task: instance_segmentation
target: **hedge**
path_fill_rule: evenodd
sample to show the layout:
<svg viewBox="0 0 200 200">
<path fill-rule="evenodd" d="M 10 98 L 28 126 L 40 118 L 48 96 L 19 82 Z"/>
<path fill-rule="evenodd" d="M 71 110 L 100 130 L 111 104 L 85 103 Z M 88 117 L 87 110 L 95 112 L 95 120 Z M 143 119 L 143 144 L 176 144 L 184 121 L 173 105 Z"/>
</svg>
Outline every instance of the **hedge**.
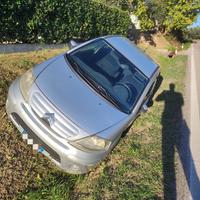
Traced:
<svg viewBox="0 0 200 200">
<path fill-rule="evenodd" d="M 26 42 L 41 42 L 50 43 L 54 42 L 58 43 L 65 42 L 72 38 L 76 38 L 85 40 L 99 36 L 110 34 L 117 34 L 126 35 L 130 22 L 129 14 L 116 8 L 107 7 L 106 5 L 89 0 L 61 0 L 57 1 L 53 0 L 15 0 L 17 1 L 4 0 L 8 3 L 1 3 L 0 7 L 6 14 L 1 11 L 0 18 L 0 26 L 4 28 L 0 32 L 1 39 L 6 40 L 13 40 L 17 39 Z M 4 7 L 1 5 L 3 4 L 7 5 Z"/>
<path fill-rule="evenodd" d="M 21 41 L 26 41 L 27 36 L 29 31 L 27 25 L 28 22 L 32 17 L 35 10 L 35 6 L 34 1 L 28 0 L 1 0 L 0 7 L 0 41 L 12 41 L 16 39 L 20 40 Z"/>
</svg>

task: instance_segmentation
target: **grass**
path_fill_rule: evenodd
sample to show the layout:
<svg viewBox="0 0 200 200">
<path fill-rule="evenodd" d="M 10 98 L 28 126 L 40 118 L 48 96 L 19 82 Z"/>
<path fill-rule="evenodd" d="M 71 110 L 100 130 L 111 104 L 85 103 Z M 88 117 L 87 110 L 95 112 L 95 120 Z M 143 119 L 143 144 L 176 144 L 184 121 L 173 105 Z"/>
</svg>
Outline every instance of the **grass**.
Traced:
<svg viewBox="0 0 200 200">
<path fill-rule="evenodd" d="M 179 50 L 186 50 L 189 49 L 192 43 L 192 41 L 186 41 L 182 43 L 179 41 L 177 41 L 176 37 L 171 34 L 172 35 L 166 35 L 165 38 L 169 43 L 170 45 L 169 44 L 169 49 L 175 49 L 177 48 Z M 183 45 L 183 49 L 182 49 L 182 45 Z"/>
<path fill-rule="evenodd" d="M 171 198 L 171 190 L 164 190 L 163 184 L 163 172 L 162 125 L 161 120 L 164 107 L 164 102 L 154 102 L 154 106 L 149 109 L 149 111 L 141 116 L 136 120 L 126 136 L 122 138 L 118 145 L 108 157 L 89 173 L 84 175 L 71 175 L 60 171 L 51 163 L 41 155 L 33 152 L 30 147 L 23 142 L 19 133 L 8 119 L 5 113 L 5 103 L 8 87 L 12 80 L 29 68 L 38 63 L 63 51 L 63 50 L 48 50 L 44 51 L 25 53 L 0 55 L 0 136 L 1 140 L 0 151 L 0 175 L 1 179 L 0 188 L 0 193 L 3 199 L 39 199 L 56 200 L 79 199 L 89 200 L 108 199 L 155 200 L 164 198 L 164 192 L 168 192 L 167 197 Z M 172 59 L 162 56 L 154 47 L 150 47 L 145 50 L 161 67 L 161 71 L 164 78 L 163 84 L 157 94 L 161 93 L 164 90 L 168 90 L 169 84 L 174 82 L 177 91 L 183 92 L 184 86 L 185 69 L 187 58 L 186 56 L 178 56 Z"/>
<path fill-rule="evenodd" d="M 183 50 L 186 50 L 190 48 L 192 43 L 193 42 L 187 42 L 183 44 Z"/>
</svg>

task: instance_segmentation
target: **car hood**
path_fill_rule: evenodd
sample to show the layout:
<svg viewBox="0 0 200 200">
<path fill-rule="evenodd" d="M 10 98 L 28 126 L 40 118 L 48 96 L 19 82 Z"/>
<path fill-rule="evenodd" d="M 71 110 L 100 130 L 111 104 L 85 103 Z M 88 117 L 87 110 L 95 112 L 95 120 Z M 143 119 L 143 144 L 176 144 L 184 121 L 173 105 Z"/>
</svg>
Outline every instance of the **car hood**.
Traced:
<svg viewBox="0 0 200 200">
<path fill-rule="evenodd" d="M 35 81 L 37 85 L 43 93 L 55 106 L 59 110 L 74 123 L 89 134 L 94 134 L 102 131 L 112 126 L 122 120 L 122 119 L 128 115 L 120 111 L 108 102 L 101 96 L 94 91 L 85 81 L 80 78 L 78 74 L 69 66 L 70 64 L 66 61 L 64 55 L 58 58 L 42 71 Z"/>
</svg>

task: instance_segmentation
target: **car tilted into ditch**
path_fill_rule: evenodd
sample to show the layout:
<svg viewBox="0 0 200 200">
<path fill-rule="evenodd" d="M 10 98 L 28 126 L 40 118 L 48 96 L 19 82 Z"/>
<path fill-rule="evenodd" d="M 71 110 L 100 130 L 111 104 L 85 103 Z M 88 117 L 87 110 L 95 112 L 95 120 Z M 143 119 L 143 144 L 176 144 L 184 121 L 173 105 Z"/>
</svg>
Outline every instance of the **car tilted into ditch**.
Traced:
<svg viewBox="0 0 200 200">
<path fill-rule="evenodd" d="M 127 39 L 120 36 L 105 36 L 88 41 L 81 44 L 71 43 L 73 47 L 69 51 L 57 56 L 37 65 L 15 80 L 11 85 L 9 89 L 6 105 L 6 109 L 9 116 L 21 133 L 23 138 L 36 150 L 44 154 L 48 157 L 58 166 L 67 172 L 76 174 L 88 172 L 112 150 L 118 142 L 125 130 L 129 127 L 139 114 L 147 110 L 148 105 L 152 103 L 152 97 L 155 93 L 158 87 L 158 78 L 160 74 L 158 65 Z"/>
</svg>

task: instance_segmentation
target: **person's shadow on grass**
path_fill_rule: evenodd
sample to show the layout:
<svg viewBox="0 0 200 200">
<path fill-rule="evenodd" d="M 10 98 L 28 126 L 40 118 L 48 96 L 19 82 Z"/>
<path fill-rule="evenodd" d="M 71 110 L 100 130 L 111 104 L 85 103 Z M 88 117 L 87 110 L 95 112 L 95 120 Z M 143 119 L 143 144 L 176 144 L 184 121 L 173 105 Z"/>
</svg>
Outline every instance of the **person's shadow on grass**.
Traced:
<svg viewBox="0 0 200 200">
<path fill-rule="evenodd" d="M 176 161 L 175 156 L 175 151 L 177 150 L 181 163 L 188 186 L 190 186 L 190 181 L 189 166 L 193 167 L 194 171 L 194 179 L 196 184 L 200 185 L 199 179 L 196 172 L 190 149 L 189 137 L 190 133 L 189 129 L 186 122 L 183 118 L 182 109 L 184 102 L 183 97 L 181 93 L 175 91 L 175 86 L 172 82 L 169 86 L 169 90 L 164 91 L 156 97 L 156 101 L 164 101 L 165 105 L 163 110 L 161 124 L 162 122 L 162 152 L 163 174 L 164 196 L 164 200 L 173 200 L 177 199 L 176 167 L 175 164 Z M 197 194 L 193 191 L 190 190 L 191 196 L 196 200 Z"/>
</svg>

